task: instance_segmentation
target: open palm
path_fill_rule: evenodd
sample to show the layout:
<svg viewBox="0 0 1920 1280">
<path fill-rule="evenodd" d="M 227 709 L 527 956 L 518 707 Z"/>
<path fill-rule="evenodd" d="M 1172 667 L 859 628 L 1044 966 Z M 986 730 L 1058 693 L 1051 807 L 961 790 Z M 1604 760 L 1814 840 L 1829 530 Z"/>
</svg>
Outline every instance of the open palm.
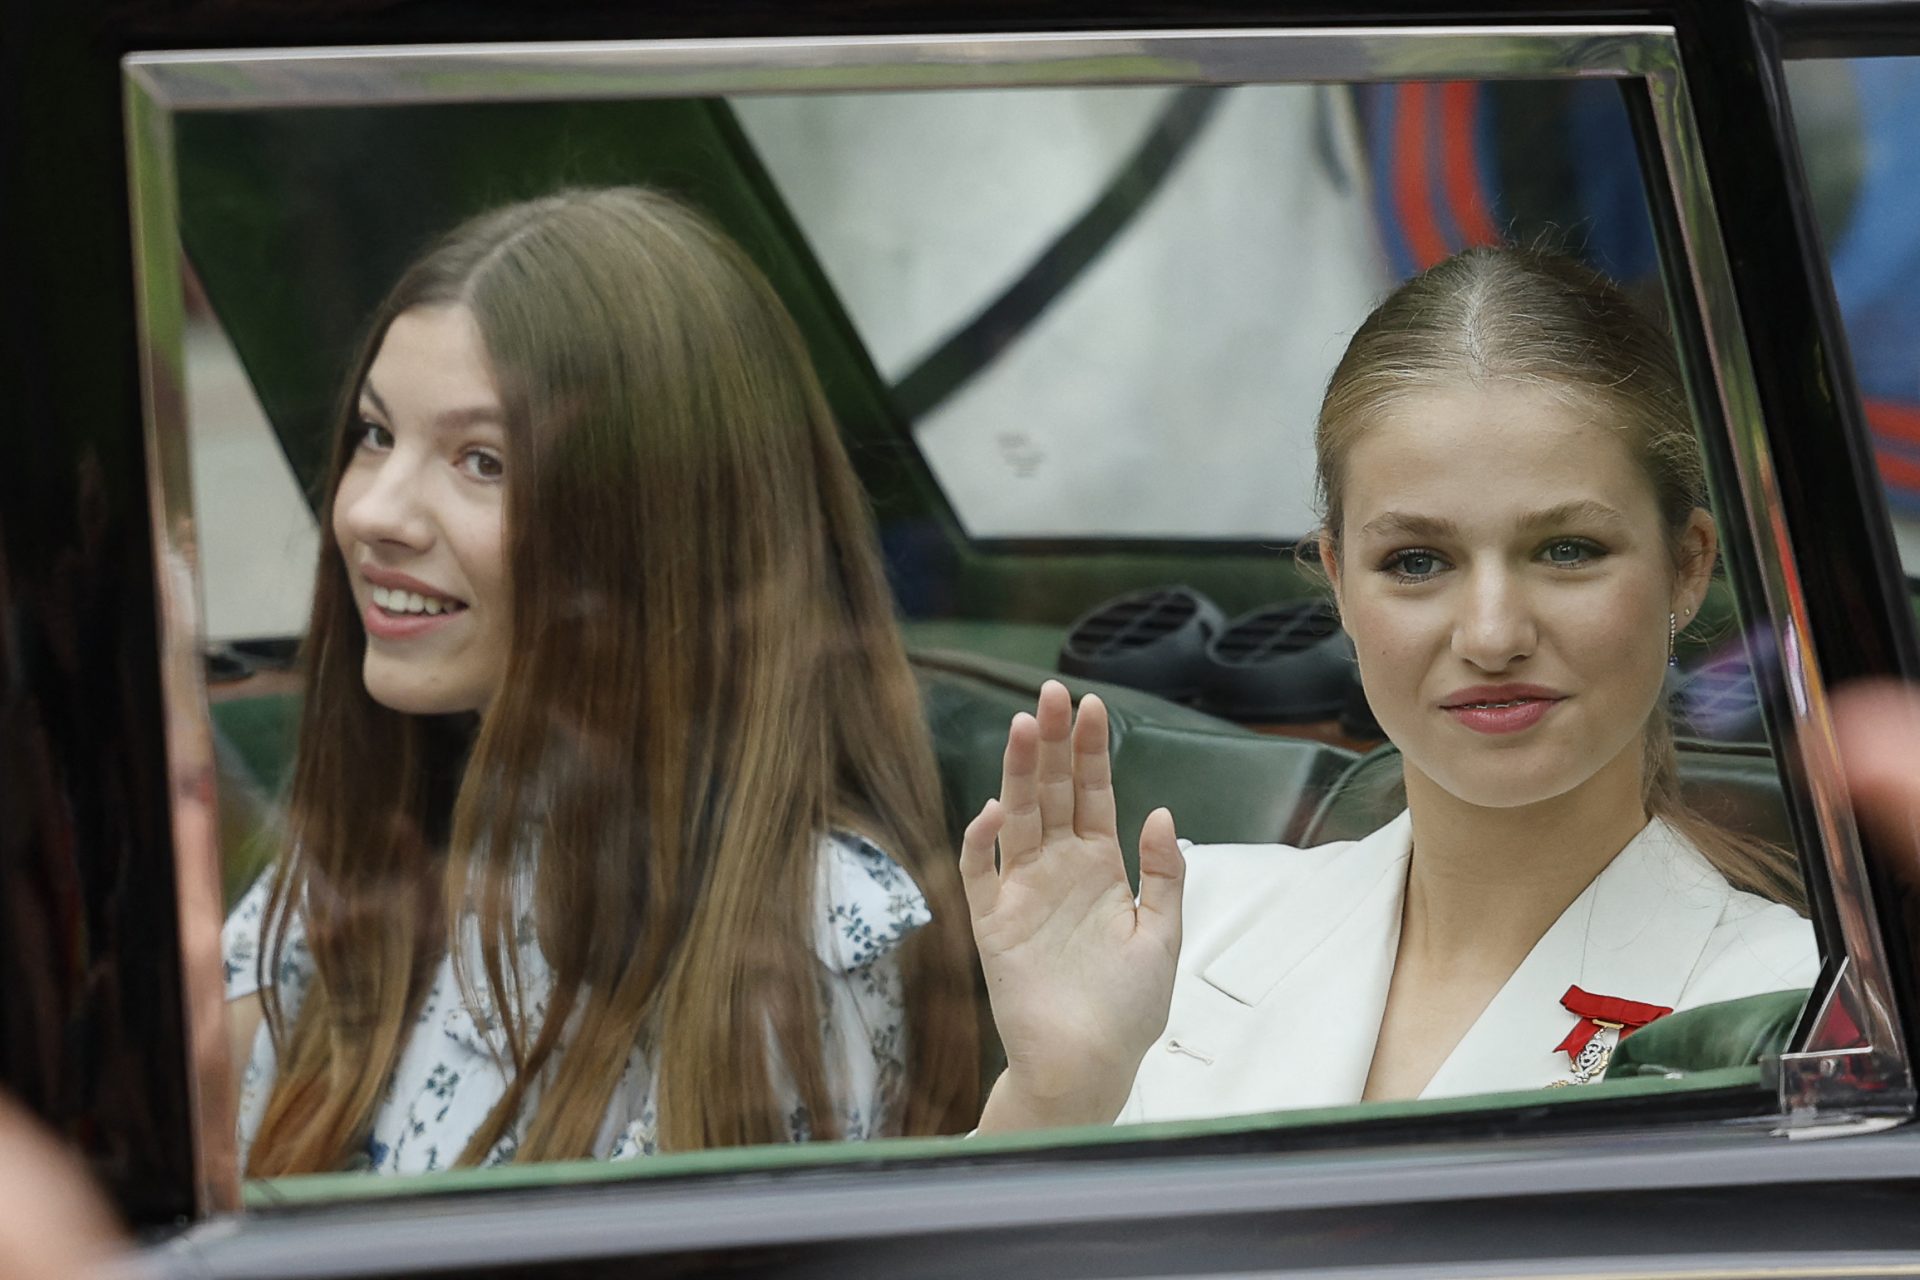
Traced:
<svg viewBox="0 0 1920 1280">
<path fill-rule="evenodd" d="M 1149 815 L 1140 834 L 1141 887 L 1137 903 L 1128 883 L 1117 833 L 1104 707 L 1096 696 L 1084 697 L 1077 719 L 1065 686 L 1051 680 L 1042 687 L 1036 715 L 1018 714 L 1009 729 L 1000 794 L 970 824 L 963 839 L 961 870 L 996 1023 L 1009 1060 L 1003 1085 L 1018 1090 L 1024 1123 L 1097 1123 L 1115 1118 L 1140 1060 L 1166 1023 L 1180 941 L 1180 903 L 1184 866 L 1170 815 L 1162 808 Z"/>
</svg>

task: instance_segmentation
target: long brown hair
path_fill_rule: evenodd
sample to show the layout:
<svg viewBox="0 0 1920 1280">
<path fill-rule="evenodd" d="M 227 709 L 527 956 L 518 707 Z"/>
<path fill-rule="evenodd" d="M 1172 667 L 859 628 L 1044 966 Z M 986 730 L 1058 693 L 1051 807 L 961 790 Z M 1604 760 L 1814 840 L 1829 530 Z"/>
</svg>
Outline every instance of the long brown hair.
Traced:
<svg viewBox="0 0 1920 1280">
<path fill-rule="evenodd" d="M 1598 407 L 1619 430 L 1653 488 L 1678 568 L 1682 533 L 1695 510 L 1709 508 L 1705 470 L 1674 346 L 1661 327 L 1614 283 L 1565 256 L 1538 250 L 1504 247 L 1469 249 L 1411 278 L 1386 298 L 1357 330 L 1329 383 L 1316 428 L 1317 485 L 1325 540 L 1337 554 L 1346 463 L 1354 443 L 1393 401 L 1415 391 L 1470 380 L 1519 382 Z M 1680 830 L 1735 887 L 1804 909 L 1804 889 L 1791 853 L 1716 824 L 1691 808 L 1683 797 L 1670 717 L 1663 701 L 1656 703 L 1647 727 L 1643 787 L 1646 810 Z"/>
<path fill-rule="evenodd" d="M 460 1158 L 474 1164 L 517 1124 L 519 1160 L 587 1156 L 628 1058 L 643 1043 L 656 1063 L 661 1146 L 675 1150 L 783 1140 L 790 1132 L 772 1080 L 789 1077 L 818 1137 L 836 1137 L 820 1036 L 820 976 L 813 949 L 819 840 L 832 827 L 870 835 L 910 872 L 934 913 L 902 950 L 910 1045 L 903 1105 L 882 1129 L 923 1134 L 964 1129 L 977 1113 L 977 1052 L 966 919 L 944 829 L 938 775 L 862 493 L 797 329 L 767 281 L 737 246 L 687 207 L 651 190 L 573 191 L 492 211 L 454 230 L 406 273 L 379 309 L 345 390 L 322 530 L 346 459 L 357 391 L 392 319 L 414 307 L 462 304 L 475 315 L 506 415 L 512 647 L 500 691 L 471 730 L 376 704 L 361 683 L 364 637 L 338 550 L 323 550 L 304 660 L 306 694 L 290 800 L 291 853 L 279 863 L 266 917 L 270 939 L 302 912 L 316 971 L 297 1016 L 288 1020 L 269 982 L 261 990 L 281 1065 L 249 1162 L 254 1176 L 339 1168 L 363 1142 L 418 1007 L 463 912 L 477 917 L 484 975 L 460 974 L 470 1001 L 482 977 L 505 1030 L 509 1088 Z M 516 961 L 514 879 L 531 875 L 537 936 L 554 984 L 544 1010 L 528 1014 Z M 263 947 L 263 977 L 281 962 Z"/>
</svg>

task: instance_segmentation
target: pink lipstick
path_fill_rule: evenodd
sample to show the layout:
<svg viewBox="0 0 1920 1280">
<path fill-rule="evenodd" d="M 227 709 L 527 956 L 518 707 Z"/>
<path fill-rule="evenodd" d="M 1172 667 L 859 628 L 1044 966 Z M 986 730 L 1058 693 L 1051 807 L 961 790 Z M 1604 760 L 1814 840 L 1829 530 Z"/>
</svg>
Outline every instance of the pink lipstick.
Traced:
<svg viewBox="0 0 1920 1280">
<path fill-rule="evenodd" d="M 1460 724 L 1476 732 L 1488 734 L 1508 734 L 1522 732 L 1540 723 L 1568 695 L 1542 686 L 1527 684 L 1476 685 L 1459 690 L 1443 700 L 1442 708 Z"/>
</svg>

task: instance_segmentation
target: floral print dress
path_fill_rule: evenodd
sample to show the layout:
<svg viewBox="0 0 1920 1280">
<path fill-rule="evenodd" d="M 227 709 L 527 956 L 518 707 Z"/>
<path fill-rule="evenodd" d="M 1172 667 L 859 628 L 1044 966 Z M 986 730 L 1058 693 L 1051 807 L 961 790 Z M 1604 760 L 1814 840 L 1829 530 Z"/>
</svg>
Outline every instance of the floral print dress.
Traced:
<svg viewBox="0 0 1920 1280">
<path fill-rule="evenodd" d="M 927 904 L 909 875 L 877 846 L 857 835 L 835 831 L 820 840 L 814 949 L 820 965 L 823 1051 L 840 1134 L 848 1140 L 877 1136 L 896 1108 L 907 1054 L 899 942 L 932 919 Z M 491 1008 L 474 1009 L 462 998 L 450 953 L 442 960 L 377 1111 L 364 1153 L 352 1166 L 382 1173 L 417 1173 L 450 1167 L 505 1090 L 504 1041 Z M 656 1092 L 650 1056 L 637 1047 L 617 1087 L 593 1148 L 596 1156 L 618 1160 L 658 1151 Z M 257 993 L 269 874 L 263 874 L 229 914 L 222 936 L 228 1001 Z M 275 1048 L 263 1024 L 254 1040 L 242 1080 L 238 1134 L 243 1162 L 260 1125 L 276 1072 Z M 296 1015 L 315 968 L 296 915 L 271 982 L 289 1019 Z M 528 1007 L 537 1017 L 552 980 L 532 929 L 531 895 L 524 891 L 516 944 Z M 795 1142 L 809 1138 L 813 1125 L 793 1088 L 781 1083 L 790 1135 Z M 517 1121 L 482 1162 L 489 1166 L 511 1160 L 520 1140 Z M 537 1081 L 521 1114 L 530 1114 L 538 1094 Z M 462 944 L 477 949 L 477 927 Z M 471 971 L 481 972 L 475 951 Z"/>
</svg>

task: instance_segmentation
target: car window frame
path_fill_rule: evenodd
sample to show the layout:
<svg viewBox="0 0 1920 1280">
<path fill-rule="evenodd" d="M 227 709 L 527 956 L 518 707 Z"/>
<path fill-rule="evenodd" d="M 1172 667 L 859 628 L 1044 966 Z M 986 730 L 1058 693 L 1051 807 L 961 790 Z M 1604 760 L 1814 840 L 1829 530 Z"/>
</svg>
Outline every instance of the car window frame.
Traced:
<svg viewBox="0 0 1920 1280">
<path fill-rule="evenodd" d="M 1606 77 L 1642 85 L 1643 161 L 1651 144 L 1661 167 L 1648 173 L 1650 202 L 1671 246 L 1684 246 L 1689 278 L 1681 282 L 1663 261 L 1672 314 L 1698 345 L 1686 369 L 1704 430 L 1725 461 L 1750 550 L 1747 600 L 1760 606 L 1786 672 L 1775 716 L 1787 795 L 1797 801 L 1802 847 L 1818 849 L 1828 891 L 1819 896 L 1830 959 L 1826 997 L 1840 991 L 1867 1040 L 1864 1050 L 1819 1045 L 1823 1011 L 1817 1008 L 1802 1028 L 1816 1042 L 1780 1060 L 1777 1127 L 1803 1133 L 1835 1125 L 1892 1123 L 1911 1115 L 1913 1084 L 1890 961 L 1860 840 L 1841 787 L 1814 632 L 1754 371 L 1744 312 L 1734 286 L 1677 32 L 1670 25 L 1598 23 L 1586 25 L 1267 28 L 1228 30 L 724 40 L 136 53 L 123 60 L 136 281 L 167 737 L 189 1041 L 202 1049 L 187 1073 L 198 1123 L 196 1204 L 204 1217 L 238 1208 L 229 1065 L 219 1031 L 219 852 L 214 831 L 186 814 L 179 801 L 214 772 L 202 653 L 180 355 L 182 309 L 169 122 L 175 112 L 346 102 L 439 102 L 490 99 L 979 87 L 1013 84 L 1336 82 L 1393 79 Z"/>
</svg>

